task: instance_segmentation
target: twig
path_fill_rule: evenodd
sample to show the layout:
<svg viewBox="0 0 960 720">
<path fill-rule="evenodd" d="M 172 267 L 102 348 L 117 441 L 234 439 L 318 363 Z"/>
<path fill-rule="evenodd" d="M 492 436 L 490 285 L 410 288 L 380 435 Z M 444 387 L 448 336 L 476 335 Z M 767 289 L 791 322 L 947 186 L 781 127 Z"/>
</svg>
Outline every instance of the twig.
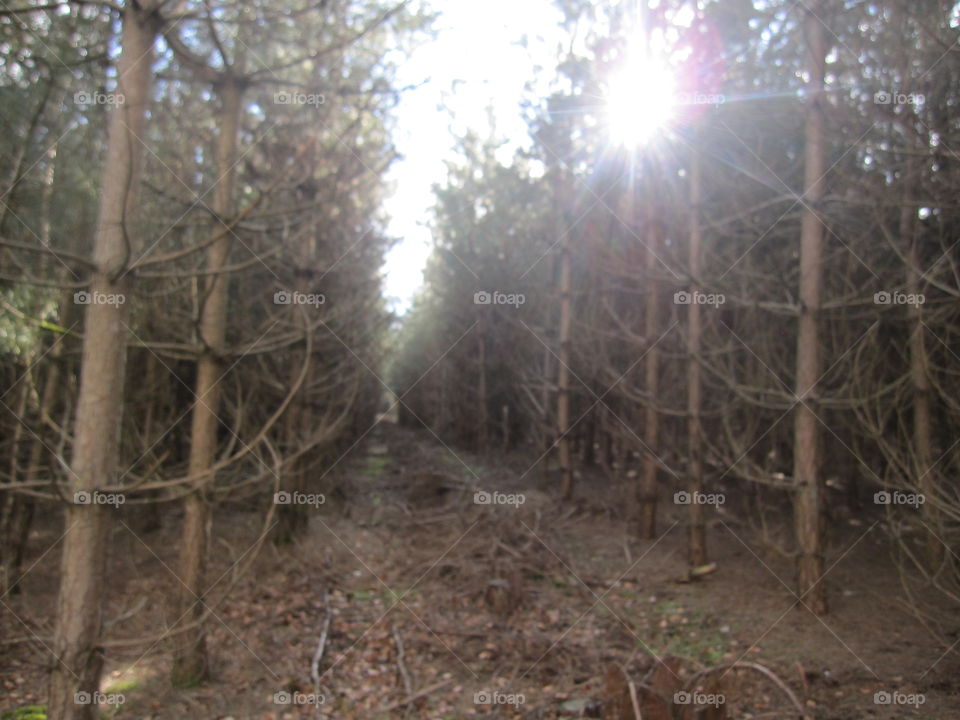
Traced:
<svg viewBox="0 0 960 720">
<path fill-rule="evenodd" d="M 147 600 L 146 596 L 143 596 L 133 608 L 115 618 L 105 621 L 103 627 L 106 629 L 123 622 L 139 612 L 144 606 Z"/>
<path fill-rule="evenodd" d="M 322 632 L 319 640 L 318 645 L 311 662 L 311 679 L 313 680 L 315 691 L 319 692 L 320 677 L 319 676 L 319 665 L 324 653 L 332 617 L 328 604 L 328 594 L 326 590 L 324 593 L 324 604 L 327 610 Z"/>
<path fill-rule="evenodd" d="M 774 672 L 762 665 L 752 662 L 739 661 L 728 665 L 722 665 L 711 667 L 699 672 L 688 680 L 686 687 L 691 689 L 696 687 L 696 683 L 700 678 L 717 671 L 724 670 L 722 677 L 730 670 L 740 668 L 753 670 L 765 676 L 779 688 L 788 698 L 796 709 L 800 718 L 807 720 L 808 716 L 804 714 L 804 709 L 794 693 Z"/>
<path fill-rule="evenodd" d="M 642 720 L 642 716 L 639 704 L 636 687 L 633 681 L 628 679 L 628 686 L 634 713 L 635 720 Z"/>
<path fill-rule="evenodd" d="M 454 679 L 450 678 L 429 686 L 402 700 L 390 704 L 381 708 L 379 712 L 385 713 L 410 704 L 418 699 L 427 695 L 451 683 Z"/>
<path fill-rule="evenodd" d="M 784 692 L 796 708 L 801 717 L 805 717 L 803 707 L 793 692 L 777 675 L 767 668 L 757 663 L 743 661 L 734 663 L 734 667 L 741 667 L 754 670 L 764 675 L 776 685 Z"/>
<path fill-rule="evenodd" d="M 404 648 L 402 640 L 396 625 L 392 629 L 397 649 L 397 665 L 402 678 L 406 694 L 409 698 L 414 693 L 412 680 L 409 672 L 404 663 Z"/>
</svg>

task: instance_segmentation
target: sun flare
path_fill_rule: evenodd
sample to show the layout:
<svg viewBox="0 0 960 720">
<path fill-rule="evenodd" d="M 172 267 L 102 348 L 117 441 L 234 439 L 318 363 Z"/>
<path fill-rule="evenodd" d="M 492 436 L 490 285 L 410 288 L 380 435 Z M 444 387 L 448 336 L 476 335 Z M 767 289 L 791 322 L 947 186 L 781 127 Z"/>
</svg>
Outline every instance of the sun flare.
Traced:
<svg viewBox="0 0 960 720">
<path fill-rule="evenodd" d="M 666 65 L 645 57 L 630 59 L 609 81 L 606 101 L 609 131 L 613 142 L 629 147 L 635 147 L 643 145 L 650 141 L 658 131 L 665 127 L 672 118 L 676 91 L 673 74 Z"/>
</svg>

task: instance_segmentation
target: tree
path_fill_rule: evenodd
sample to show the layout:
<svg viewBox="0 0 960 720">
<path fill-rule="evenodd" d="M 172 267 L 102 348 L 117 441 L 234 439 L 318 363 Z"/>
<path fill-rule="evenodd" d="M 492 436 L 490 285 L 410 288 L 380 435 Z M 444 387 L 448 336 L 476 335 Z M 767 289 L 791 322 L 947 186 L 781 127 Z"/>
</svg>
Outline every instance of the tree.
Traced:
<svg viewBox="0 0 960 720">
<path fill-rule="evenodd" d="M 798 330 L 795 385 L 798 405 L 795 410 L 794 441 L 795 524 L 799 551 L 797 573 L 798 592 L 816 614 L 827 612 L 826 590 L 822 580 L 824 566 L 822 534 L 823 530 L 820 421 L 817 415 L 819 382 L 822 369 L 820 342 L 820 315 L 822 292 L 824 227 L 818 213 L 824 195 L 825 153 L 824 75 L 827 50 L 826 33 L 821 17 L 824 8 L 821 0 L 804 7 L 804 34 L 806 38 L 809 80 L 807 85 L 806 108 L 804 183 L 804 205 L 800 243 L 800 313 Z"/>
<path fill-rule="evenodd" d="M 103 653 L 98 646 L 105 586 L 106 532 L 110 521 L 106 505 L 88 502 L 92 494 L 116 480 L 123 408 L 126 350 L 130 279 L 125 273 L 128 260 L 138 244 L 137 221 L 144 135 L 152 76 L 153 41 L 159 28 L 158 4 L 127 4 L 123 10 L 121 52 L 117 68 L 117 93 L 125 98 L 109 115 L 107 157 L 104 165 L 99 218 L 93 251 L 94 272 L 89 291 L 92 301 L 85 307 L 83 350 L 73 456 L 65 522 L 60 586 L 53 651 L 57 660 L 51 675 L 49 715 L 58 720 L 95 717 L 95 706 L 78 700 L 98 692 Z"/>
</svg>

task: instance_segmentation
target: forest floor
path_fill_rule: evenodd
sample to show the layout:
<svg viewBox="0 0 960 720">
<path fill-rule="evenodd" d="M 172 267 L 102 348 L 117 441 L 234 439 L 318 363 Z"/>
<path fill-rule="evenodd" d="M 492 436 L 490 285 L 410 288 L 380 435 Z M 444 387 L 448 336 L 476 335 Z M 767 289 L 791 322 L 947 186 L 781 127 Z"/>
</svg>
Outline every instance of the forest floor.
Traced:
<svg viewBox="0 0 960 720">
<path fill-rule="evenodd" d="M 727 512 L 710 511 L 709 550 L 717 571 L 687 583 L 682 505 L 662 503 L 658 539 L 644 542 L 631 537 L 623 511 L 623 491 L 601 478 L 580 477 L 574 502 L 560 503 L 521 477 L 535 459 L 520 454 L 486 459 L 446 448 L 428 433 L 383 424 L 337 468 L 342 490 L 313 512 L 307 534 L 292 546 L 276 548 L 268 542 L 251 552 L 263 530 L 263 513 L 239 505 L 219 509 L 214 526 L 210 567 L 208 643 L 213 659 L 211 682 L 188 690 L 170 688 L 170 639 L 123 644 L 174 629 L 179 515 L 168 508 L 158 528 L 142 530 L 133 511 L 122 507 L 111 537 L 104 684 L 103 716 L 121 718 L 455 718 L 477 716 L 509 718 L 634 717 L 631 682 L 644 718 L 720 718 L 692 705 L 658 708 L 645 686 L 679 702 L 682 688 L 701 688 L 700 704 L 723 700 L 728 718 L 784 718 L 800 716 L 781 683 L 811 719 L 960 718 L 960 661 L 908 611 L 881 525 L 865 520 L 834 529 L 827 573 L 831 613 L 819 619 L 796 605 L 791 561 L 763 549 L 755 532 Z M 40 518 L 31 539 L 21 593 L 1 598 L 0 717 L 31 717 L 14 709 L 44 703 L 59 562 L 60 518 Z M 474 490 L 497 491 L 503 504 L 476 504 Z M 693 680 L 699 670 L 738 663 L 734 670 L 719 669 Z"/>
</svg>

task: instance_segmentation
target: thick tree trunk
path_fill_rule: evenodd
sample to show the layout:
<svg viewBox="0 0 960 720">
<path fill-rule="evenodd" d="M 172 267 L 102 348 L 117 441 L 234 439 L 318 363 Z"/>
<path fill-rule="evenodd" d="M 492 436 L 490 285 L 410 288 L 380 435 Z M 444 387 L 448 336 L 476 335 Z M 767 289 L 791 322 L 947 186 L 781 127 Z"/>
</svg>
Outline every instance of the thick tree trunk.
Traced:
<svg viewBox="0 0 960 720">
<path fill-rule="evenodd" d="M 659 418 L 657 409 L 659 373 L 659 360 L 656 342 L 658 335 L 659 306 L 658 285 L 654 279 L 660 243 L 660 232 L 656 221 L 652 202 L 648 202 L 646 209 L 648 228 L 645 255 L 646 286 L 645 291 L 645 334 L 648 345 L 645 358 L 645 385 L 647 401 L 644 411 L 644 444 L 640 493 L 641 497 L 639 537 L 649 539 L 655 538 L 656 532 L 658 460 L 654 453 L 658 444 Z"/>
<path fill-rule="evenodd" d="M 127 332 L 126 323 L 130 306 L 129 283 L 124 271 L 135 244 L 143 138 L 150 93 L 155 21 L 142 4 L 129 3 L 124 6 L 121 56 L 118 63 L 118 91 L 126 101 L 111 111 L 108 122 L 108 141 L 97 230 L 92 254 L 96 268 L 89 290 L 94 298 L 122 294 L 126 303 L 92 302 L 86 306 L 79 393 L 73 450 L 71 482 L 66 492 L 71 501 L 77 491 L 91 491 L 116 481 L 123 400 Z M 51 675 L 48 714 L 51 720 L 86 719 L 96 717 L 96 706 L 80 701 L 80 694 L 98 692 L 103 653 L 97 646 L 100 633 L 102 604 L 107 583 L 105 576 L 106 534 L 109 510 L 98 504 L 68 504 L 53 649 L 56 658 Z"/>
<path fill-rule="evenodd" d="M 703 491 L 702 431 L 701 418 L 701 304 L 692 301 L 688 306 L 688 380 L 687 397 L 689 454 L 688 463 L 688 489 L 692 498 Z M 690 293 L 700 292 L 701 260 L 701 155 L 698 143 L 700 138 L 695 138 L 692 157 L 690 183 L 690 202 L 691 222 L 688 253 L 691 282 Z M 698 502 L 690 502 L 689 509 L 688 562 L 692 568 L 707 564 L 707 554 L 704 505 Z"/>
<path fill-rule="evenodd" d="M 217 174 L 218 182 L 213 191 L 213 211 L 221 221 L 211 230 L 217 240 L 208 248 L 206 266 L 211 273 L 207 278 L 201 303 L 199 327 L 201 350 L 198 364 L 192 420 L 189 474 L 194 478 L 192 492 L 186 497 L 180 566 L 181 586 L 178 615 L 182 622 L 196 624 L 196 628 L 179 634 L 171 682 L 180 687 L 195 685 L 205 680 L 209 671 L 204 630 L 202 626 L 205 572 L 211 514 L 205 488 L 213 482 L 211 469 L 215 463 L 219 422 L 220 388 L 225 342 L 229 279 L 221 270 L 227 265 L 232 235 L 226 228 L 233 211 L 233 196 L 236 173 L 234 168 L 243 88 L 237 80 L 227 77 L 214 86 L 221 104 L 218 115 Z"/>
<path fill-rule="evenodd" d="M 822 107 L 826 48 L 825 29 L 820 18 L 823 8 L 822 0 L 807 5 L 804 24 L 807 46 L 809 81 L 807 87 L 805 141 L 805 209 L 802 218 L 800 245 L 800 310 L 796 362 L 796 392 L 799 403 L 795 411 L 794 442 L 794 480 L 796 487 L 794 502 L 795 528 L 798 549 L 797 586 L 800 595 L 813 612 L 823 615 L 827 610 L 827 595 L 822 579 L 824 564 L 823 549 L 822 480 L 820 476 L 820 434 L 817 416 L 817 385 L 821 371 L 819 324 L 821 299 L 824 229 L 817 213 L 823 194 L 825 167 L 825 121 Z"/>
</svg>

